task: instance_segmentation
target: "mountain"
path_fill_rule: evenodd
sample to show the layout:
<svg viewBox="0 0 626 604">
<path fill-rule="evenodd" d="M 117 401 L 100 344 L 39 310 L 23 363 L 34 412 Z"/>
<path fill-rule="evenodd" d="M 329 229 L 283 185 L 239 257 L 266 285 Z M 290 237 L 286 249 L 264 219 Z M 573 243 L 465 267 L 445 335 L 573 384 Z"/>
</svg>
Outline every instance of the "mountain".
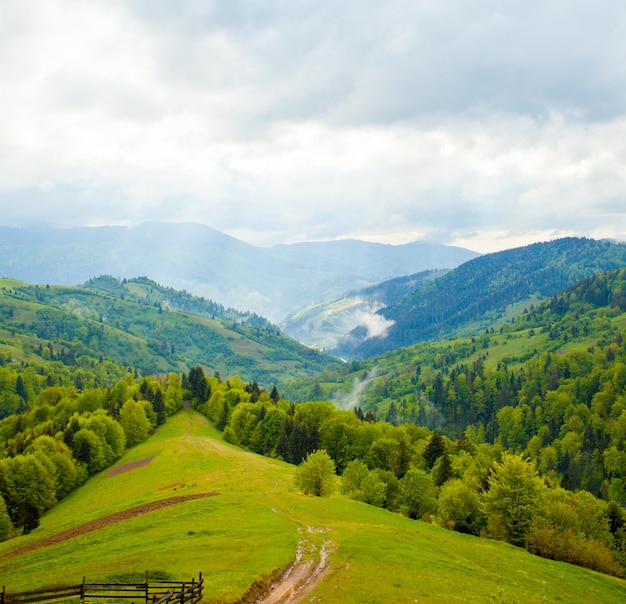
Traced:
<svg viewBox="0 0 626 604">
<path fill-rule="evenodd" d="M 24 355 L 42 355 L 48 345 L 58 353 L 72 350 L 68 363 L 79 363 L 82 356 L 90 363 L 108 359 L 118 364 L 138 368 L 142 373 L 185 372 L 198 363 L 209 371 L 229 375 L 239 374 L 242 378 L 281 386 L 294 379 L 313 375 L 327 367 L 338 366 L 340 361 L 309 348 L 282 334 L 277 327 L 255 315 L 237 313 L 205 300 L 163 287 L 146 279 L 129 280 L 121 282 L 109 277 L 89 281 L 84 287 L 52 286 L 39 287 L 11 280 L 0 280 L 0 346 L 11 356 L 29 361 Z"/>
<path fill-rule="evenodd" d="M 38 284 L 78 285 L 91 278 L 106 274 L 121 278 L 147 276 L 164 285 L 211 299 L 224 306 L 257 313 L 278 323 L 287 315 L 314 303 L 336 298 L 347 291 L 375 284 L 381 281 L 434 268 L 453 268 L 478 254 L 465 249 L 420 242 L 396 246 L 354 241 L 341 241 L 283 245 L 267 248 L 253 246 L 206 226 L 195 224 L 170 224 L 153 222 L 131 227 L 104 227 L 61 229 L 28 229 L 0 228 L 0 275 Z"/>
<path fill-rule="evenodd" d="M 418 241 L 402 245 L 389 245 L 353 240 L 338 240 L 325 242 L 307 242 L 273 246 L 269 251 L 274 257 L 294 262 L 326 272 L 347 275 L 357 275 L 365 277 L 374 284 L 396 277 L 408 275 L 434 268 L 453 268 L 478 255 L 462 248 Z"/>
<path fill-rule="evenodd" d="M 420 286 L 430 282 L 446 273 L 446 269 L 426 271 L 386 281 L 376 285 L 346 293 L 337 299 L 312 305 L 302 309 L 283 320 L 281 326 L 285 332 L 304 344 L 323 350 L 335 348 L 341 339 L 359 325 L 367 325 L 371 335 L 378 329 L 385 329 L 385 321 L 381 322 L 380 315 L 375 314 L 378 309 L 392 304 L 405 295 Z"/>
<path fill-rule="evenodd" d="M 370 338 L 366 327 L 360 326 L 345 337 L 333 352 L 345 358 L 363 359 L 422 341 L 440 339 L 457 334 L 474 333 L 497 325 L 529 305 L 560 292 L 586 276 L 626 265 L 626 245 L 583 238 L 566 238 L 544 243 L 540 243 L 486 255 L 470 260 L 430 284 L 420 287 L 388 307 L 377 311 L 387 328 L 382 334 Z"/>
</svg>

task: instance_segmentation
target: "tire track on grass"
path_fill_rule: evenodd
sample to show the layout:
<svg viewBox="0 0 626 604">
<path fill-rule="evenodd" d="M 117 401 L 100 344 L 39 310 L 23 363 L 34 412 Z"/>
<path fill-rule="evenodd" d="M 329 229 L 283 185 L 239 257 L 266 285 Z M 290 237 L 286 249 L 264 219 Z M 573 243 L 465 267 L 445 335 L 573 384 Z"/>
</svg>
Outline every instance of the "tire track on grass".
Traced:
<svg viewBox="0 0 626 604">
<path fill-rule="evenodd" d="M 133 518 L 146 513 L 158 510 L 174 505 L 185 502 L 219 495 L 217 493 L 212 492 L 177 496 L 143 504 L 76 526 L 31 544 L 19 548 L 0 557 L 0 559 L 8 558 L 27 553 L 41 548 L 55 545 L 76 537 L 104 528 L 116 523 Z"/>
</svg>

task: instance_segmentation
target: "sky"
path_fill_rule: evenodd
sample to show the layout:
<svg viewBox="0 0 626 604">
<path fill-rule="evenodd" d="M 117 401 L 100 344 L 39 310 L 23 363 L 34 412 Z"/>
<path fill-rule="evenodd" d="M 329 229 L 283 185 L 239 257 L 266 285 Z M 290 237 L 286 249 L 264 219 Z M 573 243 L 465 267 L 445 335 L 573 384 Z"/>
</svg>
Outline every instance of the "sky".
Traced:
<svg viewBox="0 0 626 604">
<path fill-rule="evenodd" d="M 256 245 L 349 238 L 397 244 L 423 239 L 488 252 L 571 235 L 626 240 L 626 4 L 621 0 L 331 0 L 0 0 L 0 225 L 7 226 L 49 225 L 54 227 L 132 225 L 152 220 L 203 223 Z"/>
</svg>

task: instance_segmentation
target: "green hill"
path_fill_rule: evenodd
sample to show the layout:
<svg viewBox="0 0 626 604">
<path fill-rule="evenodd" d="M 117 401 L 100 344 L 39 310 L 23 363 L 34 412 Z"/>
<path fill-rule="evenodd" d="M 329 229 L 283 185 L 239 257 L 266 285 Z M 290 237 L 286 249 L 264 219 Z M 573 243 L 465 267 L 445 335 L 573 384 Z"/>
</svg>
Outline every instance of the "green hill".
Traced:
<svg viewBox="0 0 626 604">
<path fill-rule="evenodd" d="M 58 349 L 72 350 L 71 363 L 84 356 L 135 368 L 146 374 L 171 371 L 184 372 L 198 363 L 212 373 L 216 371 L 226 375 L 238 374 L 251 381 L 256 380 L 263 384 L 283 384 L 288 380 L 309 376 L 329 366 L 339 366 L 338 361 L 319 352 L 309 349 L 281 333 L 279 329 L 255 315 L 237 313 L 186 293 L 163 288 L 146 279 L 131 280 L 123 283 L 110 278 L 89 281 L 86 287 L 44 286 L 30 285 L 10 280 L 0 280 L 0 345 L 10 357 L 25 360 L 43 354 L 48 342 Z"/>
<path fill-rule="evenodd" d="M 49 511 L 33 533 L 0 544 L 0 574 L 8 592 L 56 584 L 79 582 L 84 575 L 91 581 L 142 577 L 146 570 L 184 580 L 202 572 L 206 580 L 205 602 L 235 602 L 270 577 L 275 577 L 295 559 L 299 544 L 305 558 L 327 556 L 328 568 L 308 601 L 353 603 L 374 602 L 623 602 L 626 597 L 626 582 L 563 563 L 544 560 L 512 546 L 454 533 L 336 495 L 326 498 L 306 497 L 292 488 L 294 466 L 246 453 L 221 441 L 218 433 L 197 413 L 185 410 L 169 419 L 151 438 L 127 452 L 118 465 L 119 473 L 102 472 Z M 90 532 L 75 531 L 76 536 L 45 546 L 45 539 L 137 506 L 175 496 L 216 494 L 127 517 L 113 524 L 93 523 Z M 139 462 L 134 469 L 126 463 Z"/>
<path fill-rule="evenodd" d="M 344 338 L 334 352 L 344 358 L 363 359 L 423 341 L 435 341 L 456 336 L 474 334 L 505 322 L 524 307 L 558 293 L 587 276 L 609 270 L 626 266 L 626 245 L 579 238 L 567 238 L 486 255 L 469 261 L 428 285 L 419 288 L 378 313 L 390 326 L 383 333 L 372 338 L 364 327 L 360 327 Z"/>
</svg>

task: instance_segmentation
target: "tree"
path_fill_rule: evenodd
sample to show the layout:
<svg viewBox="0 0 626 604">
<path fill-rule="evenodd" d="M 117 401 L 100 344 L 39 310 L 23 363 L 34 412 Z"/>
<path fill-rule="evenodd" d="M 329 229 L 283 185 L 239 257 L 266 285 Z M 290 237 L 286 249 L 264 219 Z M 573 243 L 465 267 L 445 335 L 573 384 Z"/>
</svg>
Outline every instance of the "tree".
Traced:
<svg viewBox="0 0 626 604">
<path fill-rule="evenodd" d="M 445 452 L 445 444 L 442 435 L 438 432 L 433 432 L 433 433 L 423 453 L 423 456 L 427 463 L 428 469 L 432 468 L 436 461 Z"/>
<path fill-rule="evenodd" d="M 164 400 L 163 394 L 160 388 L 157 388 L 154 394 L 152 404 L 157 417 L 156 421 L 157 425 L 161 425 L 165 423 L 166 419 L 166 408 Z"/>
<path fill-rule="evenodd" d="M 362 460 L 358 459 L 355 459 L 348 463 L 342 475 L 341 488 L 341 492 L 344 494 L 354 498 L 353 496 L 361 487 L 362 482 L 370 470 Z"/>
<path fill-rule="evenodd" d="M 78 466 L 69 447 L 62 440 L 56 440 L 47 435 L 41 435 L 28 447 L 27 452 L 48 460 L 53 464 L 53 473 L 55 481 L 55 490 L 57 499 L 61 499 L 68 494 L 84 481 L 86 474 L 84 468 Z"/>
<path fill-rule="evenodd" d="M 181 407 L 182 401 L 182 386 L 181 377 L 175 373 L 170 373 L 167 378 L 166 385 L 165 398 L 164 402 L 167 415 L 173 415 Z"/>
<path fill-rule="evenodd" d="M 335 476 L 335 464 L 326 451 L 322 449 L 310 453 L 297 469 L 295 476 L 295 484 L 306 494 L 317 496 L 327 496 L 331 494 L 334 488 Z"/>
<path fill-rule="evenodd" d="M 504 452 L 502 458 L 502 463 L 494 463 L 494 468 L 488 480 L 489 488 L 483 498 L 483 508 L 489 522 L 489 529 L 493 536 L 503 536 L 505 540 L 514 545 L 523 546 L 525 537 L 530 529 L 533 520 L 540 511 L 542 506 L 542 497 L 546 488 L 538 476 L 533 466 L 519 454 L 512 454 Z"/>
<path fill-rule="evenodd" d="M 437 467 L 435 473 L 435 483 L 437 487 L 441 486 L 453 476 L 453 471 L 452 466 L 448 452 L 445 449 L 440 459 Z"/>
<path fill-rule="evenodd" d="M 14 528 L 8 513 L 5 502 L 1 494 L 0 495 L 0 541 L 6 540 L 13 532 Z"/>
<path fill-rule="evenodd" d="M 90 475 L 95 473 L 106 467 L 106 458 L 103 441 L 95 432 L 87 428 L 82 428 L 74 434 L 72 445 L 74 456 L 77 460 L 83 463 Z"/>
<path fill-rule="evenodd" d="M 92 431 L 99 437 L 102 442 L 105 459 L 105 466 L 109 466 L 120 457 L 124 453 L 126 442 L 126 438 L 122 426 L 106 413 L 104 410 L 100 409 L 93 413 L 86 419 L 81 419 L 81 426 Z"/>
<path fill-rule="evenodd" d="M 194 402 L 198 404 L 204 404 L 211 394 L 211 390 L 203 370 L 201 366 L 197 365 L 191 369 L 187 378 L 188 386 Z"/>
<path fill-rule="evenodd" d="M 355 459 L 348 464 L 342 476 L 342 492 L 353 499 L 380 507 L 385 505 L 387 497 L 387 484 L 379 475 L 377 471 L 373 470 L 369 470 L 365 463 L 359 459 Z"/>
<path fill-rule="evenodd" d="M 6 485 L 6 491 L 2 495 L 7 503 L 10 517 L 16 527 L 22 527 L 24 535 L 38 526 L 40 516 L 56 502 L 54 478 L 39 458 L 31 454 L 21 455 L 3 460 L 4 468 L 0 471 L 3 475 L 3 480 Z"/>
<path fill-rule="evenodd" d="M 403 512 L 409 517 L 415 519 L 421 518 L 435 512 L 437 508 L 436 491 L 432 478 L 423 470 L 416 468 L 411 468 L 402 479 L 400 482 L 401 498 L 401 507 Z"/>
<path fill-rule="evenodd" d="M 279 401 L 280 396 L 276 387 L 276 385 L 273 385 L 272 389 L 269 396 L 270 396 L 271 400 L 275 402 L 275 403 Z"/>
<path fill-rule="evenodd" d="M 129 447 L 139 443 L 147 438 L 151 427 L 143 406 L 140 402 L 130 399 L 125 402 L 120 411 L 120 423 L 126 436 L 126 442 Z"/>
</svg>

